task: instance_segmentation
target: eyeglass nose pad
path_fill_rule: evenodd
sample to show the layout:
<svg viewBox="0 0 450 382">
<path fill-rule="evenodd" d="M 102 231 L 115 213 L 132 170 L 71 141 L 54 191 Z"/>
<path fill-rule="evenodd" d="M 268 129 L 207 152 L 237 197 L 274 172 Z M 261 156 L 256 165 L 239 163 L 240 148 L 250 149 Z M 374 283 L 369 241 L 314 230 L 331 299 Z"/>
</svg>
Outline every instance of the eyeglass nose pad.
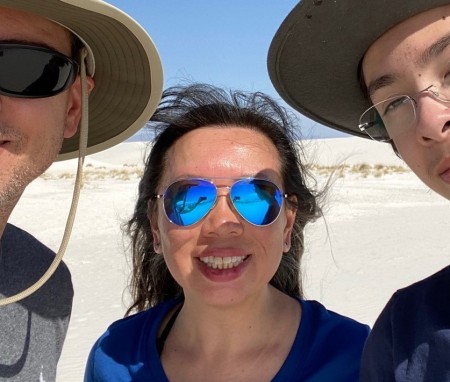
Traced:
<svg viewBox="0 0 450 382">
<path fill-rule="evenodd" d="M 429 91 L 434 97 L 439 98 L 439 93 L 438 91 L 433 89 L 429 89 Z"/>
</svg>

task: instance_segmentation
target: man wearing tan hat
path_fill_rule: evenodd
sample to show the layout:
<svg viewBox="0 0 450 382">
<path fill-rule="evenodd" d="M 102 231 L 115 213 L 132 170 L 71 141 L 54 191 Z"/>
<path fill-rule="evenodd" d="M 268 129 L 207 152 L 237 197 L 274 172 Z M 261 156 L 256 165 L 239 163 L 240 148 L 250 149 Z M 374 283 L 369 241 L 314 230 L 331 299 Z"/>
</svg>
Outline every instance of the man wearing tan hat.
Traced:
<svg viewBox="0 0 450 382">
<path fill-rule="evenodd" d="M 283 22 L 270 47 L 268 64 L 271 78 L 280 95 L 294 108 L 322 124 L 354 135 L 390 143 L 396 152 L 426 185 L 450 201 L 450 6 L 448 0 L 302 0 Z M 435 274 L 395 293 L 377 320 L 364 349 L 361 371 L 361 381 L 413 381 L 450 382 L 450 265 Z M 447 222 L 443 222 L 443 235 L 448 235 Z"/>
<path fill-rule="evenodd" d="M 162 89 L 162 71 L 159 56 L 151 39 L 135 21 L 119 10 L 100 0 L 0 0 L 0 380 L 31 381 L 55 381 L 56 368 L 66 333 L 71 312 L 73 293 L 70 272 L 61 261 L 73 222 L 80 185 L 81 168 L 84 156 L 110 147 L 126 139 L 140 129 L 150 117 L 159 101 Z M 57 255 L 28 233 L 6 222 L 27 185 L 41 174 L 56 160 L 64 160 L 79 157 L 78 173 L 73 201 L 61 247 Z"/>
</svg>

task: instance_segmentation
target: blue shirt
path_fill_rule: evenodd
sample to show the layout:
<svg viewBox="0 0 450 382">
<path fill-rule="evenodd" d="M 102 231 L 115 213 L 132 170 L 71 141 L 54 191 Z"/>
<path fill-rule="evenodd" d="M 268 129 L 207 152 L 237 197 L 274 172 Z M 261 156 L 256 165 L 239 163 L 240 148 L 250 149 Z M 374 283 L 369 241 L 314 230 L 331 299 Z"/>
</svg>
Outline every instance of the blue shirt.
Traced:
<svg viewBox="0 0 450 382">
<path fill-rule="evenodd" d="M 410 381 L 419 382 L 450 382 L 450 266 L 431 276 L 402 290 L 397 291 L 392 297 L 377 320 L 364 350 L 361 371 L 361 382 L 389 382 L 393 381 L 402 382 Z"/>
<path fill-rule="evenodd" d="M 318 302 L 301 300 L 302 316 L 293 346 L 280 370 L 272 381 L 277 382 L 299 381 L 318 382 L 328 381 L 339 382 L 358 381 L 360 359 L 364 343 L 369 331 L 369 327 L 351 319 L 327 310 Z M 164 317 L 179 300 L 171 300 L 147 310 L 113 323 L 94 345 L 89 356 L 85 376 L 85 382 L 98 381 L 96 382 L 137 381 L 168 382 L 157 351 L 156 342 L 158 330 Z"/>
</svg>

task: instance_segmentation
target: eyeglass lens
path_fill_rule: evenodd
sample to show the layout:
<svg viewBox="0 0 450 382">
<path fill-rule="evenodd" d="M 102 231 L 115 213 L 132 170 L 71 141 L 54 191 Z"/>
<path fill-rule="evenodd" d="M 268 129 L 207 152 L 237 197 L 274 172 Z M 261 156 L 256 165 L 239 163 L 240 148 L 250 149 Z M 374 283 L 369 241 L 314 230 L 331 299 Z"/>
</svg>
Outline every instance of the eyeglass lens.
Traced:
<svg viewBox="0 0 450 382">
<path fill-rule="evenodd" d="M 215 204 L 217 199 L 217 188 L 212 182 L 202 179 L 184 179 L 176 182 L 169 186 L 164 194 L 164 209 L 168 219 L 173 223 L 180 226 L 188 226 L 197 223 L 202 219 L 211 211 Z M 236 181 L 230 188 L 230 198 L 234 207 L 241 217 L 253 225 L 262 226 L 272 224 L 277 218 L 281 210 L 283 196 L 277 186 L 271 182 L 263 179 L 256 179 L 250 178 Z"/>
<path fill-rule="evenodd" d="M 371 138 L 378 141 L 388 141 L 394 137 L 406 128 L 408 128 L 414 123 L 415 117 L 415 108 L 414 101 L 411 97 L 405 96 L 401 96 L 397 97 L 393 97 L 376 104 L 364 112 L 360 119 L 360 127 L 364 125 L 364 129 Z"/>
<path fill-rule="evenodd" d="M 77 73 L 77 64 L 69 58 L 63 55 L 48 49 L 34 46 L 11 44 L 0 44 L 0 93 L 11 97 L 34 98 L 41 98 L 55 95 L 64 90 L 73 83 Z"/>
<path fill-rule="evenodd" d="M 423 93 L 426 93 L 438 101 L 446 103 L 450 102 L 450 88 L 444 86 L 438 91 L 432 84 L 426 88 L 418 92 L 412 96 L 403 95 L 391 97 L 372 106 L 363 113 L 360 118 L 359 128 L 364 131 L 373 139 L 379 141 L 388 141 L 396 137 L 410 128 L 415 122 L 417 114 L 417 104 L 416 97 Z"/>
</svg>

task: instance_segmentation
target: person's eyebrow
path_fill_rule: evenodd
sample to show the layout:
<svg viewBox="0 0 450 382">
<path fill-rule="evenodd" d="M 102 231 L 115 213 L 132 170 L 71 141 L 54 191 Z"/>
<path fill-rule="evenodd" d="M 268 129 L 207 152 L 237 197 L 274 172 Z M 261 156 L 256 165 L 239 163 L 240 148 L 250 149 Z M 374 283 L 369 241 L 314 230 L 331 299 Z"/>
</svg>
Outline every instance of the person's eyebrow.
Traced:
<svg viewBox="0 0 450 382">
<path fill-rule="evenodd" d="M 36 46 L 49 49 L 54 51 L 58 51 L 58 50 L 51 46 L 45 43 L 33 41 L 34 40 L 14 39 L 2 39 L 4 40 L 0 40 L 0 44 L 21 44 L 25 45 Z"/>
<path fill-rule="evenodd" d="M 422 67 L 427 65 L 431 61 L 441 54 L 450 44 L 450 33 L 440 38 L 427 48 L 420 56 L 417 62 L 418 66 Z M 393 75 L 384 75 L 380 77 L 369 83 L 367 87 L 367 93 L 370 97 L 378 90 L 383 87 L 388 86 L 394 83 L 397 78 Z"/>
<path fill-rule="evenodd" d="M 375 79 L 375 80 L 371 81 L 367 86 L 367 93 L 370 98 L 375 92 L 381 88 L 388 86 L 394 83 L 396 79 L 396 76 L 389 74 L 388 75 L 384 75 Z"/>
<path fill-rule="evenodd" d="M 435 41 L 432 45 L 431 45 L 423 52 L 419 58 L 418 63 L 420 66 L 424 66 L 441 54 L 450 44 L 450 33 Z"/>
</svg>

